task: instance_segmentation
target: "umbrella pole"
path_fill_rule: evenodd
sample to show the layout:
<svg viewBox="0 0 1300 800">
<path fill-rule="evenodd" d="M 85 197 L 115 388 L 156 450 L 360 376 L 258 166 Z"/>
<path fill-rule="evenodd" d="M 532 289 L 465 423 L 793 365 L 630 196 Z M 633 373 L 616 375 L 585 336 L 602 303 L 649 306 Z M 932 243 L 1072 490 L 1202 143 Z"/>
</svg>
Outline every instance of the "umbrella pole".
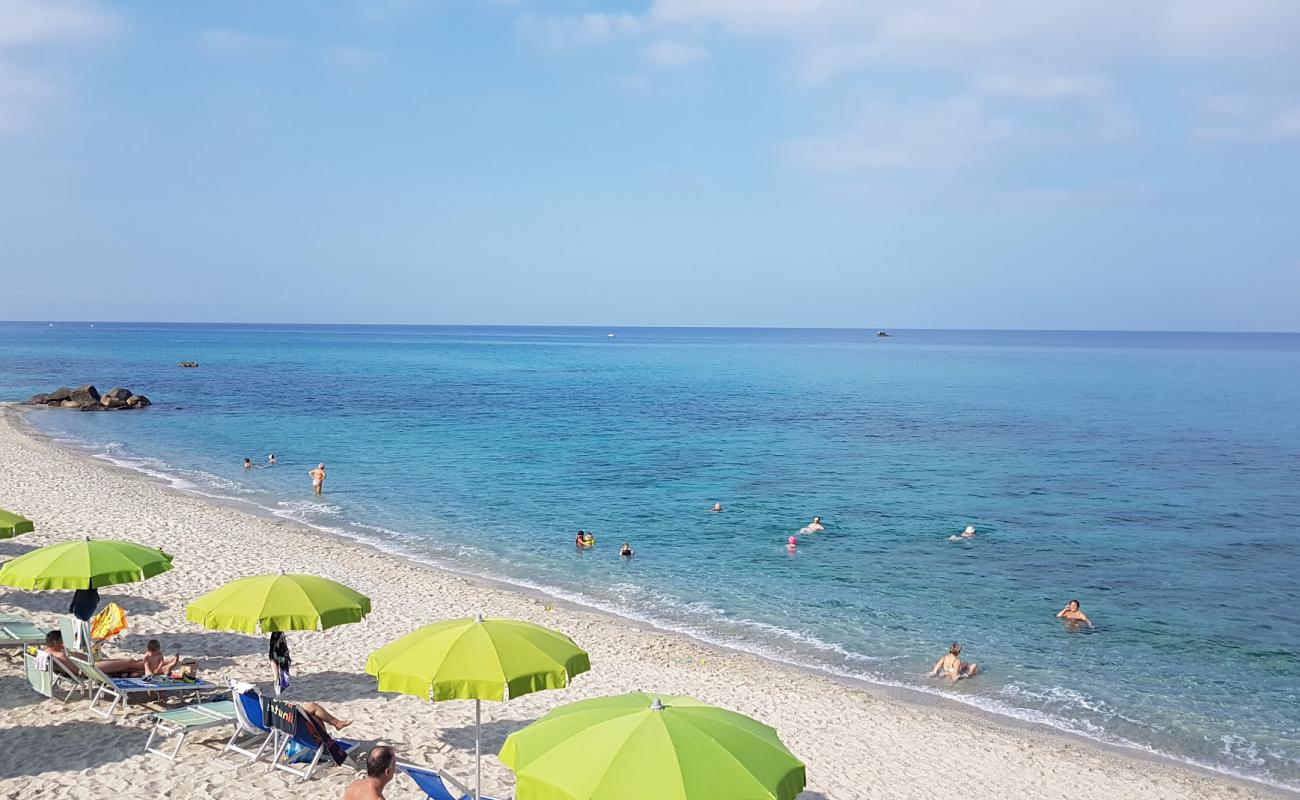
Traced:
<svg viewBox="0 0 1300 800">
<path fill-rule="evenodd" d="M 476 741 L 475 745 L 476 761 L 476 781 L 474 795 L 474 800 L 480 800 L 481 790 L 481 754 L 480 750 L 481 734 L 481 700 L 476 699 L 476 712 L 475 716 L 476 720 Z"/>
</svg>

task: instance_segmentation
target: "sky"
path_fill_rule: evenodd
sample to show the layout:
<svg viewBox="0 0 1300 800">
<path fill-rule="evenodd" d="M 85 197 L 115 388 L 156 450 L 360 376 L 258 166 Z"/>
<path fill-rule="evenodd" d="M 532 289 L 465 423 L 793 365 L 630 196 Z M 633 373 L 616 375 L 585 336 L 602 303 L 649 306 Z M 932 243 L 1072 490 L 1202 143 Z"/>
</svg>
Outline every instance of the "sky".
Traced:
<svg viewBox="0 0 1300 800">
<path fill-rule="evenodd" d="M 1300 330 L 1300 1 L 1272 0 L 648 0 L 628 3 L 560 0 L 313 0 L 107 3 L 94 0 L 0 0 L 0 319 L 1181 330 Z"/>
</svg>

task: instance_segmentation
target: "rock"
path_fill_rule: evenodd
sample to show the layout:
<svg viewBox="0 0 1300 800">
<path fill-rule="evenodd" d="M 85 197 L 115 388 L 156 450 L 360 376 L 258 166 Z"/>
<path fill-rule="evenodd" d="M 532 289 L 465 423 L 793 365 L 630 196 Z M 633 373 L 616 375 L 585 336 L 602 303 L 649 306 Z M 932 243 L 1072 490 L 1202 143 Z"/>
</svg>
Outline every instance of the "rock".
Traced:
<svg viewBox="0 0 1300 800">
<path fill-rule="evenodd" d="M 107 394 L 101 397 L 101 404 L 103 407 L 113 409 L 125 407 L 127 405 L 127 401 L 111 394 Z"/>
<path fill-rule="evenodd" d="M 49 402 L 49 395 L 45 394 L 38 394 L 30 397 L 24 401 L 24 404 L 29 405 L 42 405 Z"/>
<path fill-rule="evenodd" d="M 78 408 L 81 406 L 77 401 L 69 399 L 70 400 L 65 400 L 60 403 L 61 407 L 68 408 Z"/>
<path fill-rule="evenodd" d="M 111 397 L 124 402 L 134 394 L 130 390 L 123 387 L 115 387 L 107 392 L 103 397 Z"/>
<path fill-rule="evenodd" d="M 178 366 L 184 368 L 196 368 L 199 366 L 198 362 L 190 361 L 183 361 L 178 363 Z"/>
<path fill-rule="evenodd" d="M 101 400 L 101 396 L 94 386 L 87 384 L 71 390 L 70 396 L 70 400 L 76 402 L 78 406 L 86 406 L 98 404 Z"/>
<path fill-rule="evenodd" d="M 151 401 L 146 397 L 142 395 L 134 395 L 129 399 L 136 401 L 135 407 L 139 407 L 142 408 L 151 405 Z"/>
<path fill-rule="evenodd" d="M 61 387 L 47 395 L 47 402 L 61 402 L 65 400 L 71 399 L 71 390 L 67 387 Z"/>
</svg>

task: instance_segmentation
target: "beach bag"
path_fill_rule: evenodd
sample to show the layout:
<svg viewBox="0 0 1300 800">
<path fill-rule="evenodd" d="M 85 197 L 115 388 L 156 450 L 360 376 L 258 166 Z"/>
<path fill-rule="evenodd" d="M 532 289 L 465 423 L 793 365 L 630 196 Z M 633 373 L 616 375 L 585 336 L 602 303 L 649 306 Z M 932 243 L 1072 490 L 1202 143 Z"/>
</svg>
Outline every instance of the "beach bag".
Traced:
<svg viewBox="0 0 1300 800">
<path fill-rule="evenodd" d="M 103 641 L 111 638 L 126 630 L 128 626 L 126 614 L 120 606 L 114 603 L 110 603 L 92 618 L 90 625 L 91 638 L 94 640 Z"/>
</svg>

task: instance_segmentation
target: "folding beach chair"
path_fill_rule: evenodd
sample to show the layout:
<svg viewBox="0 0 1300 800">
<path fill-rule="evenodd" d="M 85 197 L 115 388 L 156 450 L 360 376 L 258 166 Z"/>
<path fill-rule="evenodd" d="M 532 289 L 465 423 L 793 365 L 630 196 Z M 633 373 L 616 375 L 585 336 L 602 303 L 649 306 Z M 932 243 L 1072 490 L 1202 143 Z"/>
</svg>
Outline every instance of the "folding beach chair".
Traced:
<svg viewBox="0 0 1300 800">
<path fill-rule="evenodd" d="M 157 754 L 174 762 L 186 737 L 192 732 L 236 724 L 235 703 L 231 700 L 217 700 L 154 713 L 150 717 L 155 723 L 145 747 L 145 751 Z M 153 746 L 156 737 L 160 742 L 168 737 L 174 737 L 174 745 L 169 749 Z"/>
<path fill-rule="evenodd" d="M 300 782 L 309 779 L 323 756 L 327 756 L 337 766 L 346 762 L 358 745 L 354 742 L 334 739 L 321 722 L 306 714 L 295 704 L 273 698 L 263 698 L 263 717 L 271 729 L 275 747 L 270 769 L 279 769 L 299 777 Z"/>
<path fill-rule="evenodd" d="M 270 728 L 264 722 L 261 696 L 255 685 L 231 681 L 230 686 L 236 717 L 236 726 L 232 735 L 221 752 L 213 760 L 237 769 L 248 764 L 256 762 L 266 750 L 272 739 Z M 225 756 L 229 753 L 234 753 L 241 757 L 239 761 L 226 761 Z"/>
<path fill-rule="evenodd" d="M 0 647 L 7 648 L 14 648 L 21 652 L 23 648 L 29 645 L 39 645 L 44 643 L 46 632 L 38 628 L 29 621 L 20 617 L 12 615 L 0 615 Z"/>
<path fill-rule="evenodd" d="M 36 647 L 30 645 L 23 654 L 25 668 L 29 683 L 34 690 L 50 699 L 58 699 L 65 703 L 69 702 L 74 694 L 81 693 L 89 694 L 89 687 L 83 679 L 68 672 L 59 661 L 53 658 L 42 659 Z M 59 694 L 66 689 L 66 693 L 61 698 Z"/>
<path fill-rule="evenodd" d="M 66 614 L 59 617 L 59 629 L 62 636 L 65 649 L 71 654 L 86 656 L 86 660 L 94 661 L 100 654 L 100 648 L 91 636 L 89 623 L 70 614 Z"/>
<path fill-rule="evenodd" d="M 426 796 L 432 800 L 472 800 L 472 793 L 469 788 L 438 770 L 405 762 L 397 762 L 398 771 L 406 773 Z M 480 800 L 492 800 L 482 795 Z"/>
<path fill-rule="evenodd" d="M 74 665 L 95 689 L 90 701 L 89 710 L 103 718 L 110 718 L 119 706 L 137 699 L 153 696 L 158 698 L 192 696 L 196 703 L 204 693 L 219 688 L 214 684 L 201 680 L 188 680 L 157 676 L 150 678 L 111 678 L 89 662 L 73 656 L 69 656 Z M 106 697 L 111 698 L 110 704 L 104 709 L 97 708 L 99 701 Z"/>
</svg>

